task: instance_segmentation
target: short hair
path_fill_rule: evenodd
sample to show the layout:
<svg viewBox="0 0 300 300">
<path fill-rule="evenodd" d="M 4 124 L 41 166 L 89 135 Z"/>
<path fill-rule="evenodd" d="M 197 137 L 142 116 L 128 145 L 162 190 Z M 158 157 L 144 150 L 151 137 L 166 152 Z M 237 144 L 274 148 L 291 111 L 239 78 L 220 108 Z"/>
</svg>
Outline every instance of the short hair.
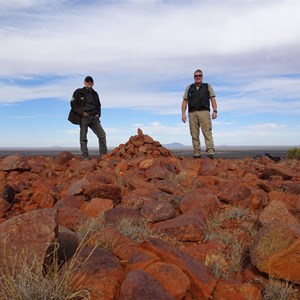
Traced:
<svg viewBox="0 0 300 300">
<path fill-rule="evenodd" d="M 199 73 L 203 74 L 202 70 L 198 69 L 195 71 L 194 70 L 194 74 L 198 72 L 201 72 Z"/>
</svg>

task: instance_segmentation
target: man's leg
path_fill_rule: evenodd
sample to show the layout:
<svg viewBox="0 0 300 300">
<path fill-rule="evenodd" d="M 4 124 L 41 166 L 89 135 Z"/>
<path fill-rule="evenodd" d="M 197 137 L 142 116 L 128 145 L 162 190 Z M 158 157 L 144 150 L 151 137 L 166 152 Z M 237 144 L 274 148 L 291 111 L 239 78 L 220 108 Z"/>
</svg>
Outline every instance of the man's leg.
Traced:
<svg viewBox="0 0 300 300">
<path fill-rule="evenodd" d="M 83 117 L 81 118 L 80 131 L 80 141 L 81 151 L 83 158 L 89 158 L 89 155 L 87 145 L 88 141 L 87 139 L 87 135 L 89 123 L 89 118 L 87 117 Z"/>
<path fill-rule="evenodd" d="M 193 112 L 189 113 L 189 121 L 190 133 L 192 137 L 192 141 L 194 152 L 194 157 L 200 157 L 201 155 L 201 149 L 200 140 L 199 133 L 200 135 L 199 128 L 200 125 L 198 115 L 198 111 Z"/>
<path fill-rule="evenodd" d="M 203 134 L 205 142 L 206 148 L 206 152 L 209 157 L 213 158 L 214 153 L 215 151 L 214 147 L 214 143 L 212 133 L 212 124 L 209 111 L 201 111 L 201 130 Z"/>
<path fill-rule="evenodd" d="M 92 130 L 96 135 L 98 137 L 99 145 L 99 151 L 100 157 L 105 154 L 107 153 L 106 134 L 104 130 L 101 125 L 99 118 L 94 117 L 91 126 L 90 126 Z"/>
</svg>

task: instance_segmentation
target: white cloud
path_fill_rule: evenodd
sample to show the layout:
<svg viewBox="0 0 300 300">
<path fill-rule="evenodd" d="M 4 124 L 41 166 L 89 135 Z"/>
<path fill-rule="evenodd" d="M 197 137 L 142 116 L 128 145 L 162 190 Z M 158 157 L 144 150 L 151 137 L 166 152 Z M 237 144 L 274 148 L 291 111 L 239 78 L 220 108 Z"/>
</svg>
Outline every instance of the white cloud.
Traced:
<svg viewBox="0 0 300 300">
<path fill-rule="evenodd" d="M 212 84 L 217 95 L 219 117 L 215 123 L 217 136 L 221 143 L 238 138 L 242 141 L 253 134 L 253 130 L 268 129 L 243 127 L 229 132 L 218 131 L 227 123 L 226 113 L 252 114 L 265 113 L 289 116 L 300 114 L 300 59 L 300 20 L 298 16 L 300 2 L 287 0 L 269 1 L 176 1 L 153 0 L 145 1 L 132 0 L 112 1 L 81 1 L 57 0 L 0 0 L 0 105 L 11 105 L 16 102 L 49 98 L 69 101 L 74 90 L 82 85 L 83 77 L 89 74 L 95 78 L 95 88 L 100 94 L 103 108 L 132 109 L 142 112 L 146 110 L 158 115 L 178 115 L 179 122 L 182 97 L 186 85 L 191 82 L 194 69 L 200 67 L 204 72 L 204 79 Z M 167 138 L 184 141 L 190 145 L 190 138 L 187 124 L 169 125 L 158 123 L 144 124 L 145 130 L 165 143 Z M 131 134 L 134 127 L 127 129 L 108 128 L 108 136 L 116 143 Z M 279 127 L 276 135 L 287 130 L 282 141 L 300 132 Z M 273 132 L 266 131 L 266 141 L 273 136 Z"/>
</svg>

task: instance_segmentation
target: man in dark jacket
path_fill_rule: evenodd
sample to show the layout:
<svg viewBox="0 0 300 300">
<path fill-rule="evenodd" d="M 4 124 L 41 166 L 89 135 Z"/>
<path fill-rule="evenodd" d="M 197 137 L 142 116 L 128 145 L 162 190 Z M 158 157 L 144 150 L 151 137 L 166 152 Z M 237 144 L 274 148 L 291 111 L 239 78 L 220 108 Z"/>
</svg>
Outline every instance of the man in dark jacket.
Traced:
<svg viewBox="0 0 300 300">
<path fill-rule="evenodd" d="M 88 128 L 90 127 L 93 132 L 95 133 L 98 138 L 99 142 L 99 147 L 100 159 L 102 155 L 107 153 L 106 134 L 102 127 L 100 122 L 101 110 L 101 105 L 99 97 L 97 92 L 93 89 L 94 83 L 92 76 L 87 76 L 84 81 L 84 87 L 82 88 L 76 89 L 71 100 L 71 110 L 68 119 L 71 123 L 80 125 L 80 140 L 81 152 L 84 159 L 89 159 L 89 154 L 87 146 L 87 138 Z"/>
</svg>

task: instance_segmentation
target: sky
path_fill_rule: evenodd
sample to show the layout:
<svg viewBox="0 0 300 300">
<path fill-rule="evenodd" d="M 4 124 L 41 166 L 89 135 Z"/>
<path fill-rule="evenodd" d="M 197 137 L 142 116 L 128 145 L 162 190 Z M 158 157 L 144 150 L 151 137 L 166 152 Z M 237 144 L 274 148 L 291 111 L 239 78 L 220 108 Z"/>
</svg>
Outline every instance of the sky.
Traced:
<svg viewBox="0 0 300 300">
<path fill-rule="evenodd" d="M 83 87 L 84 76 L 91 75 L 94 79 L 94 88 L 99 94 L 102 106 L 101 124 L 106 132 L 108 147 L 115 147 L 137 134 L 138 128 L 162 144 L 177 142 L 188 146 L 192 145 L 188 123 L 181 122 L 181 105 L 185 87 L 193 82 L 193 74 L 196 69 L 202 69 L 204 77 L 203 81 L 211 84 L 215 92 L 218 106 L 218 118 L 212 121 L 215 145 L 249 146 L 272 145 L 300 145 L 300 0 L 110 0 L 0 0 L 0 147 L 79 147 L 79 127 L 68 122 L 71 96 L 76 88 Z M 89 130 L 89 147 L 98 146 L 96 136 Z M 203 135 L 200 142 L 204 145 Z"/>
</svg>

